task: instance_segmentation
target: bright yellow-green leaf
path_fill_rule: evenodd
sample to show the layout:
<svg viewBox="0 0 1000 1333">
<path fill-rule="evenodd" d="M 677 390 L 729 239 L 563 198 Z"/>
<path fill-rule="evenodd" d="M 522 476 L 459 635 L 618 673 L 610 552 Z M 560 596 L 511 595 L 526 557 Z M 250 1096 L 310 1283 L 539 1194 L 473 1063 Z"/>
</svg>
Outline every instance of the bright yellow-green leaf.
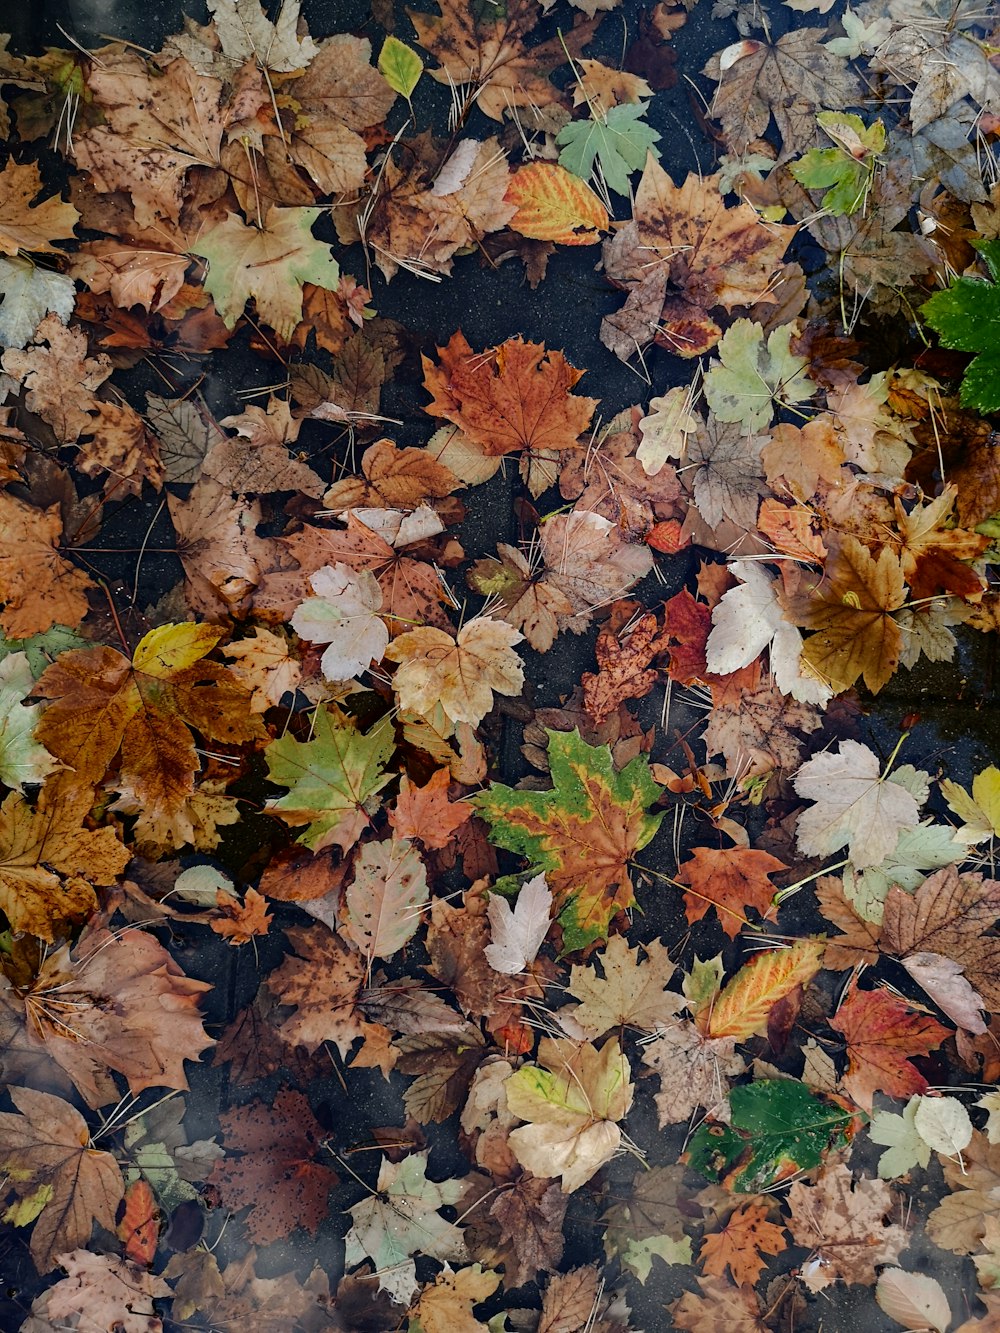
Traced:
<svg viewBox="0 0 1000 1333">
<path fill-rule="evenodd" d="M 389 85 L 394 91 L 409 100 L 423 72 L 423 64 L 419 55 L 396 37 L 389 35 L 385 40 L 378 61 L 378 70 Z"/>
</svg>

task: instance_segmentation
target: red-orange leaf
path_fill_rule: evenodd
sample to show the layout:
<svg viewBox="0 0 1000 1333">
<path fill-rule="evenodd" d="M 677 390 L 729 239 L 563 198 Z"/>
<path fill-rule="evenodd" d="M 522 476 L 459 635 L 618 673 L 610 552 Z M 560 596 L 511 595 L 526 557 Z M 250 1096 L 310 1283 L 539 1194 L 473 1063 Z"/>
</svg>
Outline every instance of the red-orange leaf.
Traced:
<svg viewBox="0 0 1000 1333">
<path fill-rule="evenodd" d="M 547 350 L 544 345 L 513 338 L 483 353 L 474 353 L 461 331 L 455 333 L 446 347 L 439 349 L 440 365 L 422 357 L 425 387 L 434 395 L 426 410 L 430 415 L 450 420 L 490 457 L 521 450 L 561 450 L 577 447 L 578 437 L 587 431 L 598 400 L 570 394 L 584 372 L 573 368 L 560 351 Z"/>
<path fill-rule="evenodd" d="M 885 990 L 859 991 L 855 986 L 830 1021 L 830 1026 L 846 1038 L 849 1063 L 842 1085 L 858 1105 L 870 1113 L 874 1092 L 879 1091 L 891 1097 L 904 1099 L 927 1091 L 928 1082 L 907 1056 L 928 1054 L 950 1035 L 949 1030 L 931 1016 L 917 1012 Z"/>
<path fill-rule="evenodd" d="M 767 1220 L 768 1204 L 759 1202 L 749 1202 L 739 1206 L 731 1215 L 721 1231 L 704 1237 L 699 1255 L 706 1274 L 723 1277 L 727 1266 L 736 1282 L 741 1285 L 754 1285 L 767 1264 L 760 1254 L 779 1255 L 786 1246 L 784 1228 Z"/>
<path fill-rule="evenodd" d="M 568 245 L 589 245 L 600 240 L 599 232 L 609 227 L 608 213 L 593 190 L 578 176 L 556 163 L 534 162 L 520 168 L 513 173 L 504 201 L 516 205 L 517 212 L 508 224 L 512 230 L 530 238 Z"/>
<path fill-rule="evenodd" d="M 766 919 L 773 914 L 772 901 L 775 889 L 767 876 L 788 868 L 782 862 L 765 852 L 743 848 L 700 848 L 695 848 L 691 859 L 678 868 L 677 881 L 690 887 L 684 896 L 687 921 L 692 924 L 704 917 L 712 905 L 717 909 L 721 925 L 730 938 L 734 938 L 747 922 L 745 912 L 752 907 Z"/>
<path fill-rule="evenodd" d="M 137 1179 L 126 1189 L 124 1214 L 117 1228 L 117 1234 L 124 1244 L 126 1258 L 145 1267 L 150 1267 L 156 1252 L 158 1241 L 158 1210 L 152 1189 L 145 1179 Z"/>
<path fill-rule="evenodd" d="M 731 979 L 715 999 L 698 1014 L 698 1026 L 712 1038 L 727 1037 L 743 1040 L 764 1030 L 772 1007 L 798 986 L 807 984 L 819 969 L 824 947 L 823 940 L 808 938 L 796 941 L 791 947 L 760 952 Z"/>
<path fill-rule="evenodd" d="M 437 769 L 424 787 L 415 787 L 404 774 L 394 810 L 390 814 L 390 823 L 398 838 L 419 840 L 427 849 L 441 849 L 449 844 L 456 829 L 466 822 L 473 812 L 471 804 L 465 801 L 450 802 L 447 796 L 452 774 L 448 768 Z"/>
</svg>

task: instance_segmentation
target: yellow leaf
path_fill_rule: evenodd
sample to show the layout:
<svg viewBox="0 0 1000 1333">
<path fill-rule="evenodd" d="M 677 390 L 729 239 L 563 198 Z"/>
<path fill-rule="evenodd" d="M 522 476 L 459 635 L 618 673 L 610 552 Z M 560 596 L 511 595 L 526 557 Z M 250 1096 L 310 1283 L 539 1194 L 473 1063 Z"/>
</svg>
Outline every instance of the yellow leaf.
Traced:
<svg viewBox="0 0 1000 1333">
<path fill-rule="evenodd" d="M 571 245 L 588 245 L 600 241 L 599 231 L 609 229 L 608 213 L 597 196 L 582 179 L 558 164 L 538 162 L 519 168 L 513 175 L 504 200 L 517 206 L 517 212 L 509 224 L 511 229 L 529 238 Z"/>
<path fill-rule="evenodd" d="M 222 631 L 213 625 L 184 622 L 177 624 L 164 624 L 148 632 L 139 643 L 134 653 L 133 664 L 136 670 L 154 677 L 163 678 L 190 667 L 207 655 L 222 636 Z"/>
<path fill-rule="evenodd" d="M 819 969 L 825 943 L 817 939 L 798 940 L 791 948 L 770 950 L 759 953 L 738 972 L 721 991 L 711 1008 L 699 1014 L 699 1026 L 705 1028 L 707 1019 L 707 1035 L 714 1038 L 727 1037 L 743 1040 L 765 1029 L 770 1011 L 777 1002 L 786 996 L 798 985 L 805 985 Z"/>
</svg>

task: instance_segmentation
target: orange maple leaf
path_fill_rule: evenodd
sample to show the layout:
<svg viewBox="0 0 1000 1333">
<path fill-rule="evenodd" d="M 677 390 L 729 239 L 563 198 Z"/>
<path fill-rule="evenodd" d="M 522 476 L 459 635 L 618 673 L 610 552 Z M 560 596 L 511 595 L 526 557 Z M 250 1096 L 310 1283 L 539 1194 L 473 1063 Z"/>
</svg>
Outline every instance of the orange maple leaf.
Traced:
<svg viewBox="0 0 1000 1333">
<path fill-rule="evenodd" d="M 738 1285 L 754 1285 L 767 1264 L 760 1254 L 779 1255 L 786 1246 L 784 1228 L 767 1220 L 768 1204 L 763 1202 L 748 1202 L 737 1207 L 720 1231 L 706 1236 L 703 1240 L 699 1254 L 705 1273 L 722 1278 L 727 1266 Z"/>
<path fill-rule="evenodd" d="M 513 338 L 481 354 L 474 353 L 461 331 L 457 331 L 445 348 L 439 348 L 440 366 L 423 356 L 424 384 L 434 397 L 425 411 L 453 422 L 490 457 L 520 450 L 562 450 L 577 447 L 578 437 L 588 430 L 597 400 L 569 394 L 584 372 L 573 367 L 559 351 L 547 350 L 544 345 Z"/>
<path fill-rule="evenodd" d="M 950 1031 L 931 1016 L 917 1012 L 885 990 L 860 991 L 855 986 L 829 1022 L 846 1039 L 849 1064 L 842 1085 L 857 1104 L 870 1113 L 875 1091 L 901 1099 L 926 1092 L 929 1086 L 926 1079 L 907 1057 L 926 1054 L 935 1049 L 950 1035 Z"/>
<path fill-rule="evenodd" d="M 402 778 L 400 790 L 394 811 L 390 812 L 390 823 L 398 838 L 419 840 L 427 849 L 440 849 L 448 845 L 455 830 L 468 820 L 473 811 L 472 805 L 465 801 L 450 802 L 447 796 L 452 774 L 448 768 L 439 768 L 422 788 L 414 786 L 405 774 Z"/>
<path fill-rule="evenodd" d="M 210 922 L 211 929 L 234 946 L 243 945 L 255 937 L 267 934 L 272 918 L 268 910 L 267 899 L 252 888 L 248 888 L 242 905 L 236 897 L 222 890 L 217 890 L 217 905 L 222 915 Z"/>
<path fill-rule="evenodd" d="M 734 938 L 747 923 L 745 911 L 752 907 L 766 919 L 774 914 L 772 901 L 775 889 L 768 876 L 788 868 L 769 853 L 745 848 L 694 848 L 692 858 L 679 867 L 676 880 L 690 887 L 684 896 L 687 919 L 690 925 L 703 918 L 712 906 L 716 907 L 721 925 L 730 938 Z"/>
</svg>

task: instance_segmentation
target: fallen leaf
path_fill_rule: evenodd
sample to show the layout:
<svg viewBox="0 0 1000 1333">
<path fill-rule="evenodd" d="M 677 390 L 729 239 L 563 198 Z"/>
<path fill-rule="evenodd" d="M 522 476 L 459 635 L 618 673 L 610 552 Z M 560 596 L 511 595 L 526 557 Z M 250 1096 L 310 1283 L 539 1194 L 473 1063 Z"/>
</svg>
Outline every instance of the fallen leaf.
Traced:
<svg viewBox="0 0 1000 1333">
<path fill-rule="evenodd" d="M 927 1054 L 938 1047 L 949 1036 L 949 1030 L 928 1015 L 918 1013 L 885 990 L 861 991 L 854 987 L 829 1021 L 831 1027 L 842 1035 L 847 1043 L 848 1069 L 843 1079 L 844 1088 L 858 1105 L 870 1112 L 876 1090 L 892 1097 L 903 1097 L 928 1091 L 928 1082 L 908 1057 Z"/>
<path fill-rule="evenodd" d="M 301 638 L 314 642 L 328 644 L 321 659 L 323 674 L 329 681 L 342 681 L 368 670 L 373 660 L 379 663 L 389 643 L 389 631 L 378 613 L 382 604 L 382 591 L 375 576 L 367 570 L 356 573 L 345 564 L 324 565 L 312 574 L 309 581 L 314 594 L 299 604 L 291 618 L 292 627 Z"/>
<path fill-rule="evenodd" d="M 346 917 L 342 926 L 342 935 L 360 951 L 370 965 L 372 958 L 389 958 L 415 935 L 421 923 L 422 910 L 428 899 L 428 889 L 426 873 L 418 852 L 412 843 L 394 836 L 391 840 L 367 843 L 363 846 L 355 863 L 354 876 L 345 892 Z"/>
<path fill-rule="evenodd" d="M 533 162 L 519 168 L 513 173 L 505 197 L 506 202 L 516 205 L 517 211 L 508 225 L 513 230 L 530 238 L 576 246 L 596 243 L 600 239 L 599 232 L 608 229 L 609 223 L 607 211 L 596 195 L 581 178 L 557 163 Z"/>
<path fill-rule="evenodd" d="M 945 1333 L 952 1321 L 952 1314 L 946 1294 L 938 1281 L 931 1276 L 890 1267 L 883 1270 L 877 1280 L 875 1298 L 881 1309 L 891 1318 L 905 1328 L 929 1328 Z"/>
<path fill-rule="evenodd" d="M 539 874 L 521 886 L 513 910 L 500 895 L 491 895 L 487 907 L 491 933 L 491 942 L 484 951 L 486 959 L 495 971 L 508 975 L 518 975 L 533 962 L 550 928 L 553 897 L 547 886 L 544 874 Z"/>
<path fill-rule="evenodd" d="M 719 1231 L 705 1236 L 699 1254 L 705 1273 L 722 1278 L 728 1266 L 731 1275 L 738 1285 L 755 1285 L 768 1263 L 761 1254 L 776 1255 L 781 1254 L 786 1245 L 783 1227 L 767 1220 L 768 1208 L 767 1202 L 743 1204 L 736 1208 Z"/>
<path fill-rule="evenodd" d="M 52 243 L 54 238 L 72 238 L 79 213 L 71 204 L 64 203 L 57 197 L 51 197 L 39 202 L 34 202 L 44 187 L 38 167 L 35 163 L 20 163 L 9 161 L 0 174 L 0 253 L 14 257 L 20 251 L 39 253 L 58 253 L 60 248 Z"/>
<path fill-rule="evenodd" d="M 595 967 L 573 964 L 567 994 L 580 1003 L 568 1011 L 573 1021 L 593 1040 L 613 1028 L 631 1027 L 644 1032 L 653 1032 L 671 1025 L 683 1001 L 679 995 L 665 989 L 676 967 L 663 943 L 653 939 L 643 946 L 646 957 L 641 961 L 638 948 L 630 949 L 622 936 L 612 936 L 600 956 L 601 975 Z"/>
<path fill-rule="evenodd" d="M 478 725 L 492 708 L 494 694 L 516 695 L 523 686 L 523 665 L 513 648 L 523 636 L 504 622 L 480 615 L 467 621 L 455 636 L 433 627 L 420 627 L 400 635 L 387 648 L 384 656 L 400 664 L 392 683 L 402 708 L 428 716 L 439 703 L 451 721 Z"/>
<path fill-rule="evenodd" d="M 766 920 L 774 913 L 773 902 L 775 888 L 768 877 L 787 868 L 781 861 L 762 851 L 742 847 L 726 848 L 696 847 L 691 858 L 678 867 L 676 878 L 680 884 L 687 886 L 684 896 L 685 910 L 689 924 L 701 920 L 714 905 L 722 928 L 730 938 L 735 938 L 747 923 L 745 912 L 751 907 Z"/>
<path fill-rule="evenodd" d="M 155 1312 L 153 1299 L 171 1298 L 174 1289 L 162 1278 L 114 1255 L 92 1253 L 79 1248 L 58 1256 L 59 1266 L 66 1270 L 67 1275 L 35 1300 L 31 1308 L 32 1313 L 23 1326 L 27 1330 L 47 1326 L 79 1329 L 82 1333 L 105 1328 L 117 1328 L 123 1333 L 159 1333 L 162 1324 Z"/>
<path fill-rule="evenodd" d="M 797 1182 L 791 1186 L 788 1196 L 790 1215 L 788 1227 L 796 1244 L 810 1250 L 814 1257 L 803 1267 L 802 1278 L 812 1292 L 822 1291 L 839 1279 L 845 1282 L 874 1285 L 877 1265 L 895 1262 L 907 1242 L 903 1226 L 883 1220 L 896 1209 L 890 1188 L 882 1181 L 863 1179 L 855 1181 L 848 1166 L 840 1164 L 824 1168 L 813 1185 Z"/>
<path fill-rule="evenodd" d="M 772 1007 L 798 986 L 806 986 L 820 969 L 823 950 L 822 939 L 797 939 L 789 948 L 758 951 L 736 974 L 717 995 L 699 1010 L 697 1020 L 699 1026 L 712 1038 L 731 1037 L 741 1041 L 765 1029 Z"/>
<path fill-rule="evenodd" d="M 426 1333 L 477 1333 L 486 1326 L 472 1316 L 472 1307 L 484 1301 L 493 1294 L 500 1282 L 499 1275 L 489 1270 L 484 1271 L 478 1263 L 469 1267 L 438 1275 L 434 1282 L 423 1287 L 416 1308 L 416 1316 Z"/>
</svg>

